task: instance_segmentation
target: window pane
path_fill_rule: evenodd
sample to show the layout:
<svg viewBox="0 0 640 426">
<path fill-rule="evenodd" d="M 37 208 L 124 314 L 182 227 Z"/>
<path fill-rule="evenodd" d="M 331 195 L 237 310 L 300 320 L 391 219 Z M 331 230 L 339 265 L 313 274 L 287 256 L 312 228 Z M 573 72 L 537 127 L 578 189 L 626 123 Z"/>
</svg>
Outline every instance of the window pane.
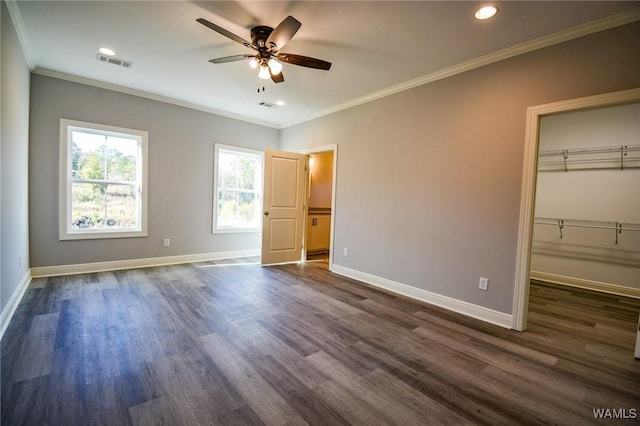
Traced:
<svg viewBox="0 0 640 426">
<path fill-rule="evenodd" d="M 105 136 L 79 131 L 72 131 L 72 176 L 88 179 L 104 179 L 104 166 Z"/>
<path fill-rule="evenodd" d="M 237 155 L 230 153 L 221 151 L 219 152 L 218 175 L 218 184 L 220 189 L 237 189 Z"/>
<path fill-rule="evenodd" d="M 239 183 L 239 189 L 251 190 L 255 189 L 255 177 L 257 166 L 257 158 L 254 156 L 244 156 L 239 159 L 238 169 Z"/>
<path fill-rule="evenodd" d="M 242 192 L 238 194 L 238 221 L 246 225 L 243 226 L 254 226 L 255 221 L 256 217 L 255 212 L 255 205 L 256 197 L 254 193 Z"/>
<path fill-rule="evenodd" d="M 106 191 L 105 185 L 80 183 L 72 183 L 72 211 L 71 220 L 73 229 L 92 229 L 100 227 L 104 220 L 105 195 Z"/>
<path fill-rule="evenodd" d="M 138 228 L 138 200 L 136 188 L 132 185 L 109 185 L 107 195 L 106 226 L 113 228 Z"/>
<path fill-rule="evenodd" d="M 254 190 L 256 185 L 256 173 L 260 172 L 259 167 L 260 158 L 253 154 L 235 153 L 219 150 L 218 179 L 220 189 L 233 189 Z"/>
<path fill-rule="evenodd" d="M 72 183 L 72 228 L 77 230 L 131 228 L 138 228 L 138 203 L 137 194 L 133 185 L 114 185 L 79 183 Z"/>
<path fill-rule="evenodd" d="M 107 180 L 117 181 L 135 182 L 136 178 L 136 164 L 138 143 L 136 139 L 124 138 L 109 136 L 107 139 Z"/>
<path fill-rule="evenodd" d="M 254 193 L 242 192 L 225 190 L 227 191 L 219 191 L 218 204 L 218 227 L 223 228 L 229 227 L 252 228 L 258 227 L 256 209 L 256 197 Z"/>
</svg>

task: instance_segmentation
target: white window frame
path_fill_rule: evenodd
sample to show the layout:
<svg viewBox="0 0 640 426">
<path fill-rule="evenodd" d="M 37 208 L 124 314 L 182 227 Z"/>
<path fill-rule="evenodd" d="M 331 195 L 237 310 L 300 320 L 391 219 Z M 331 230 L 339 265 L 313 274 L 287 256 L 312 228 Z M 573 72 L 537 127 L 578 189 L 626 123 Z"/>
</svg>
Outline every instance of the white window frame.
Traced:
<svg viewBox="0 0 640 426">
<path fill-rule="evenodd" d="M 264 152 L 246 148 L 215 143 L 214 154 L 213 192 L 212 234 L 227 233 L 240 233 L 261 232 L 262 226 L 261 214 L 262 208 L 262 197 L 264 173 Z M 220 150 L 251 155 L 256 157 L 260 162 L 260 170 L 257 174 L 258 182 L 256 183 L 254 191 L 256 195 L 256 216 L 258 224 L 256 227 L 219 227 L 218 224 L 218 167 L 219 154 Z"/>
<path fill-rule="evenodd" d="M 148 132 L 144 131 L 65 119 L 60 119 L 59 194 L 59 240 L 68 240 L 118 238 L 147 237 L 147 221 L 148 201 L 147 192 L 148 150 Z M 81 130 L 88 133 L 94 133 L 102 135 L 135 138 L 138 142 L 138 147 L 137 178 L 136 182 L 140 196 L 137 222 L 138 226 L 134 228 L 100 229 L 72 229 L 72 163 L 71 135 L 74 130 Z"/>
</svg>

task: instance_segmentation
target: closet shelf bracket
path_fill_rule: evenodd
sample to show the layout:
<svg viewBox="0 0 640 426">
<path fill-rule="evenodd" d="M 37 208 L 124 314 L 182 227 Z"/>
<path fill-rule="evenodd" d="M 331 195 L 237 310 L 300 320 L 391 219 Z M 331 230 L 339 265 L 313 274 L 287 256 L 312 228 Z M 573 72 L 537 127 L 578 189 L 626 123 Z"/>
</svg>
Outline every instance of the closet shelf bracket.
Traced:
<svg viewBox="0 0 640 426">
<path fill-rule="evenodd" d="M 557 219 L 558 223 L 559 231 L 561 240 L 563 238 L 563 234 L 564 220 L 562 219 Z"/>
</svg>

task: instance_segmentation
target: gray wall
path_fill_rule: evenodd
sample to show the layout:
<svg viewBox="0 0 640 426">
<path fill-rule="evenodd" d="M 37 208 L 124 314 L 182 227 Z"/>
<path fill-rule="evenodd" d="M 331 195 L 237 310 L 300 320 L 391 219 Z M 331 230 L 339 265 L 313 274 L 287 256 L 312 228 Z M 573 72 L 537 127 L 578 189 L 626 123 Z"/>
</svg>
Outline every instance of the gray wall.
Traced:
<svg viewBox="0 0 640 426">
<path fill-rule="evenodd" d="M 220 252 L 255 249 L 260 247 L 260 234 L 211 234 L 214 142 L 262 150 L 279 147 L 279 130 L 125 94 L 33 74 L 31 87 L 30 182 L 30 232 L 31 266 L 35 267 Z M 63 118 L 149 131 L 149 189 L 148 237 L 144 238 L 62 241 L 58 241 L 58 213 L 59 119 Z M 165 248 L 162 244 L 164 238 L 171 238 L 171 247 Z"/>
<path fill-rule="evenodd" d="M 562 165 L 538 172 L 536 198 L 536 216 L 542 217 L 640 223 L 640 169 L 619 170 L 620 153 L 608 154 L 595 154 L 581 158 L 593 160 L 609 158 L 617 161 L 593 163 L 589 166 L 610 167 L 596 170 L 578 169 L 570 162 L 580 156 L 569 156 L 569 171 L 565 172 Z M 624 231 L 618 235 L 617 245 L 615 231 L 572 227 L 564 227 L 562 239 L 558 227 L 538 224 L 534 228 L 531 267 L 532 271 L 561 275 L 556 279 L 575 278 L 636 288 L 640 288 L 640 232 Z M 640 103 L 553 115 L 541 118 L 539 149 L 544 150 L 555 150 L 639 144 L 640 140 Z M 626 165 L 640 165 L 640 161 L 631 162 L 632 152 L 626 158 Z M 555 157 L 555 161 L 561 161 L 562 157 Z"/>
<path fill-rule="evenodd" d="M 1 3 L 1 72 L 0 104 L 1 114 L 0 122 L 1 132 L 0 168 L 1 172 L 0 182 L 1 212 L 0 220 L 1 232 L 0 265 L 1 274 L 0 289 L 0 307 L 3 311 L 7 303 L 27 274 L 29 265 L 28 206 L 28 181 L 29 87 L 30 73 L 4 2 Z"/>
<path fill-rule="evenodd" d="M 640 49 L 640 23 L 635 23 L 535 51 L 282 130 L 281 149 L 295 151 L 327 144 L 339 144 L 335 214 L 335 264 L 507 313 L 512 311 L 522 167 L 527 107 L 640 86 Z M 489 292 L 478 291 L 478 278 L 489 277 Z M 344 246 L 350 250 L 347 258 L 342 255 Z"/>
</svg>

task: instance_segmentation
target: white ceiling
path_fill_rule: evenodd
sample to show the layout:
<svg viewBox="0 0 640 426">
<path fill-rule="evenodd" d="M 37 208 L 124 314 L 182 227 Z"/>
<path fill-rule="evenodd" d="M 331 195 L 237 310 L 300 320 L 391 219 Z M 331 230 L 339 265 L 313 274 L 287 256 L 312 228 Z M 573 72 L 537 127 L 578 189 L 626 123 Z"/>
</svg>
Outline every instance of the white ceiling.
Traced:
<svg viewBox="0 0 640 426">
<path fill-rule="evenodd" d="M 91 79 L 150 97 L 171 99 L 180 104 L 237 117 L 279 128 L 390 92 L 403 85 L 407 87 L 479 58 L 502 57 L 497 52 L 514 52 L 513 45 L 529 51 L 535 39 L 556 40 L 552 35 L 573 36 L 566 30 L 596 21 L 599 25 L 586 25 L 589 30 L 640 18 L 638 1 L 534 2 L 523 1 L 497 2 L 499 13 L 489 21 L 478 21 L 473 18 L 474 9 L 483 3 L 479 1 L 389 1 L 207 1 L 14 1 L 9 9 L 26 49 L 30 65 L 38 73 L 83 81 Z M 289 14 L 303 23 L 301 29 L 281 51 L 315 57 L 332 62 L 331 71 L 322 71 L 284 64 L 285 82 L 278 84 L 266 80 L 264 93 L 256 93 L 261 81 L 245 61 L 215 65 L 208 62 L 212 58 L 252 52 L 246 48 L 195 22 L 196 18 L 204 18 L 246 39 L 250 39 L 249 30 L 254 24 L 277 26 Z M 96 51 L 99 46 L 108 46 L 117 52 L 117 57 L 134 63 L 129 69 L 96 61 Z M 274 102 L 284 100 L 287 106 L 270 109 L 258 105 L 260 101 Z"/>
</svg>

